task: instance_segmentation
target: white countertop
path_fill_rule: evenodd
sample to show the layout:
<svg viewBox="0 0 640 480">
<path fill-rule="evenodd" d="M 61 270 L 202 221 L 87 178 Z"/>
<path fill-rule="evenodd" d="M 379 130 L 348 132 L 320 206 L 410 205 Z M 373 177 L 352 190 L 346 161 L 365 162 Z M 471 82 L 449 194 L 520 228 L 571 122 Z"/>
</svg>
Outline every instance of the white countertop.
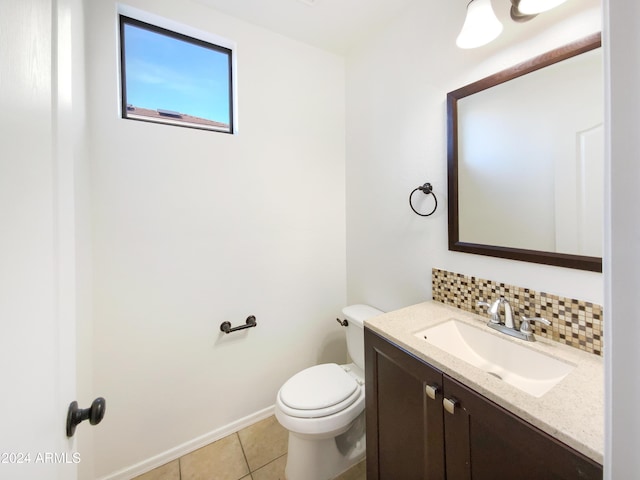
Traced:
<svg viewBox="0 0 640 480">
<path fill-rule="evenodd" d="M 509 411 L 599 463 L 603 464 L 604 438 L 604 371 L 602 358 L 566 345 L 540 337 L 534 343 L 513 338 L 487 327 L 487 318 L 436 302 L 426 302 L 377 316 L 365 321 L 365 326 L 432 365 L 444 373 L 468 386 Z M 542 397 L 536 398 L 514 387 L 422 340 L 413 334 L 417 332 L 452 318 L 481 328 L 487 332 L 576 365 L 574 370 Z"/>
</svg>

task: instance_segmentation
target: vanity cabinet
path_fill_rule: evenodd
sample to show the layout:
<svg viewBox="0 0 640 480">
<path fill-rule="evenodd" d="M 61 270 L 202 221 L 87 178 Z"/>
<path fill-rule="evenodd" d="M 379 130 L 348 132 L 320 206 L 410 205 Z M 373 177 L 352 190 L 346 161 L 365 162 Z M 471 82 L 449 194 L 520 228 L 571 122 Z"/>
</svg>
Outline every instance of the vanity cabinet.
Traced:
<svg viewBox="0 0 640 480">
<path fill-rule="evenodd" d="M 602 479 L 602 466 L 562 443 L 365 327 L 367 480 L 540 480 Z"/>
</svg>

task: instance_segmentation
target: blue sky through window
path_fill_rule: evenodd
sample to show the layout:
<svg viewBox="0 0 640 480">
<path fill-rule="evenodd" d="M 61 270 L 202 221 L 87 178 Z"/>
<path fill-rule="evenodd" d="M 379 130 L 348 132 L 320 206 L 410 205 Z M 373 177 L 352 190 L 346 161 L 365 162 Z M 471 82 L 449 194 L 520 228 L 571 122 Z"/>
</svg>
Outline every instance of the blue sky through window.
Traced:
<svg viewBox="0 0 640 480">
<path fill-rule="evenodd" d="M 126 100 L 128 104 L 143 108 L 168 110 L 229 124 L 230 122 L 229 53 L 208 48 L 126 23 L 124 27 L 125 36 Z"/>
</svg>

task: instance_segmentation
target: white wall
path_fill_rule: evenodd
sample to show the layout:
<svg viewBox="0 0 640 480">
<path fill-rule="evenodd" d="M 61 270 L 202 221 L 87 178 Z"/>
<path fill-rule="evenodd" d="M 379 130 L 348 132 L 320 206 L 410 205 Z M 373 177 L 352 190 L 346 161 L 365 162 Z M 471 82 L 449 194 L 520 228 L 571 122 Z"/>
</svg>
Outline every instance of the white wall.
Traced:
<svg viewBox="0 0 640 480">
<path fill-rule="evenodd" d="M 126 478 L 223 434 L 246 419 L 253 420 L 273 404 L 278 387 L 294 372 L 321 361 L 343 361 L 346 353 L 342 332 L 335 321 L 346 301 L 345 218 L 345 71 L 343 59 L 221 14 L 192 1 L 133 0 L 130 5 L 236 42 L 238 55 L 239 135 L 229 135 L 119 119 L 115 1 L 86 2 L 88 123 L 91 164 L 94 318 L 94 392 L 107 398 L 107 416 L 95 433 L 95 477 Z M 258 328 L 225 336 L 218 331 L 223 320 L 238 326 L 251 314 L 257 316 Z"/>
<path fill-rule="evenodd" d="M 607 118 L 607 151 L 610 161 L 608 165 L 605 241 L 605 274 L 607 278 L 605 311 L 606 411 L 605 479 L 610 480 L 637 478 L 640 473 L 640 459 L 637 454 L 640 444 L 640 416 L 637 411 L 640 400 L 638 373 L 640 366 L 640 327 L 637 296 L 640 291 L 640 219 L 635 211 L 638 202 L 637 193 L 640 180 L 640 139 L 637 134 L 640 123 L 640 92 L 637 87 L 640 83 L 640 33 L 637 27 L 640 17 L 640 6 L 636 0 L 605 0 L 605 25 L 609 26 L 605 37 L 607 64 L 606 80 L 609 92 Z"/>
<path fill-rule="evenodd" d="M 425 2 L 416 2 L 390 26 L 347 59 L 347 227 L 348 301 L 372 303 L 385 311 L 431 298 L 431 268 L 436 267 L 556 294 L 603 303 L 603 281 L 601 274 L 447 251 L 446 93 L 493 73 L 601 29 L 601 14 L 599 8 L 593 8 L 562 22 L 526 41 L 514 37 L 480 49 L 464 51 L 455 47 L 455 40 L 464 11 L 456 2 L 438 2 L 437 12 Z M 409 208 L 408 195 L 416 187 L 427 181 L 432 183 L 439 202 L 438 210 L 431 218 L 418 217 Z M 416 194 L 416 205 L 422 210 L 431 210 L 432 199 Z"/>
</svg>

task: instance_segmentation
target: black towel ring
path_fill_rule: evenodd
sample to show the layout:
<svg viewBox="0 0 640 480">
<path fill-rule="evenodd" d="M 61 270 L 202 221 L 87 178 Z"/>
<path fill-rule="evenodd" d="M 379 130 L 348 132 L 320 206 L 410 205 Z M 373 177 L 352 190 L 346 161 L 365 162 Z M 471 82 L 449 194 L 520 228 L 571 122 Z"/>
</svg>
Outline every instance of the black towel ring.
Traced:
<svg viewBox="0 0 640 480">
<path fill-rule="evenodd" d="M 433 191 L 432 185 L 430 183 L 426 183 L 423 185 L 418 187 L 412 191 L 409 197 L 409 204 L 414 213 L 418 215 L 423 217 L 427 217 L 431 215 L 436 211 L 438 204 L 437 199 Z M 426 195 L 432 194 L 434 201 L 434 206 L 432 211 L 426 214 L 420 213 L 413 207 L 412 202 L 412 197 L 414 193 L 419 190 L 422 191 Z"/>
</svg>

